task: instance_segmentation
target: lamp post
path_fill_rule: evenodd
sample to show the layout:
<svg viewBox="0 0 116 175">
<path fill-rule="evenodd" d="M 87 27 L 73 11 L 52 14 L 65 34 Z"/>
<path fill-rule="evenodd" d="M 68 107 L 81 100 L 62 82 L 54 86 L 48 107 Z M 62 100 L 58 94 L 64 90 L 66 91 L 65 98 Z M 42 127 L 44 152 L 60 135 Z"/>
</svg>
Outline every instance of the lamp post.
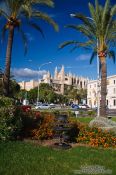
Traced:
<svg viewBox="0 0 116 175">
<path fill-rule="evenodd" d="M 37 98 L 37 105 L 39 101 L 39 84 L 40 86 L 39 79 L 39 71 L 38 73 L 38 85 Z M 41 67 L 45 66 L 43 65 L 51 64 L 53 62 L 46 62 L 48 63 L 44 63 L 39 66 L 38 70 L 40 71 Z"/>
<path fill-rule="evenodd" d="M 100 74 L 99 61 L 98 51 L 98 47 L 99 43 L 98 42 L 98 37 L 97 40 L 97 117 L 100 117 L 100 92 L 99 94 L 100 90 Z M 94 19 L 90 17 L 86 17 L 91 20 L 95 23 Z"/>
<path fill-rule="evenodd" d="M 100 74 L 99 61 L 98 50 L 97 52 L 97 117 L 101 116 L 100 115 L 100 92 L 99 94 L 100 90 Z M 94 19 L 90 17 L 85 17 L 91 20 L 95 23 Z M 75 17 L 77 15 L 73 14 L 70 14 L 71 17 Z M 97 51 L 98 49 L 98 45 L 99 45 L 98 41 L 98 37 L 97 40 Z"/>
<path fill-rule="evenodd" d="M 101 116 L 100 115 L 100 92 L 99 94 L 100 90 L 100 72 L 99 63 L 98 50 L 97 52 L 97 117 Z M 98 49 L 98 38 L 97 40 L 97 51 Z"/>
</svg>

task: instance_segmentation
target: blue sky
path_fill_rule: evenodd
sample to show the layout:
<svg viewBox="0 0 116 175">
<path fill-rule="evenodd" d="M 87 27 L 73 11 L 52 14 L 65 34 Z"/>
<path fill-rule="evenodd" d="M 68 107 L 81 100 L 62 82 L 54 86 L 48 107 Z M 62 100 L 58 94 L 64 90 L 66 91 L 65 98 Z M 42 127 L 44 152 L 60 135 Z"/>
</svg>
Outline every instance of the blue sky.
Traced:
<svg viewBox="0 0 116 175">
<path fill-rule="evenodd" d="M 15 34 L 12 56 L 12 63 L 11 68 L 14 75 L 17 81 L 30 79 L 37 78 L 38 71 L 38 67 L 42 64 L 47 62 L 52 61 L 52 64 L 46 65 L 41 68 L 39 75 L 42 76 L 48 69 L 53 75 L 54 69 L 57 65 L 59 69 L 64 64 L 66 72 L 71 72 L 74 74 L 95 79 L 96 77 L 96 59 L 91 66 L 89 63 L 89 60 L 91 53 L 86 51 L 83 49 L 78 49 L 73 52 L 69 52 L 71 47 L 67 47 L 61 50 L 58 50 L 58 46 L 64 41 L 77 38 L 80 42 L 82 39 L 82 34 L 78 33 L 73 30 L 64 28 L 65 24 L 72 24 L 80 22 L 75 19 L 70 17 L 71 13 L 81 12 L 88 16 L 89 16 L 88 7 L 88 2 L 94 3 L 94 0 L 55 0 L 55 8 L 41 7 L 41 10 L 48 13 L 54 20 L 58 23 L 60 30 L 59 32 L 55 32 L 51 26 L 43 21 L 39 21 L 39 24 L 43 30 L 45 35 L 45 39 L 42 38 L 41 34 L 33 29 L 28 27 L 24 27 L 23 29 L 27 35 L 29 39 L 29 45 L 28 52 L 26 56 L 24 56 L 24 50 L 22 41 L 20 36 L 16 31 Z M 6 41 L 0 45 L 0 66 L 4 69 L 5 61 L 5 57 Z M 108 60 L 108 75 L 116 74 L 116 64 L 113 63 L 112 60 Z M 111 4 L 116 4 L 116 0 L 111 0 Z M 100 3 L 104 3 L 106 0 L 99 0 Z"/>
</svg>

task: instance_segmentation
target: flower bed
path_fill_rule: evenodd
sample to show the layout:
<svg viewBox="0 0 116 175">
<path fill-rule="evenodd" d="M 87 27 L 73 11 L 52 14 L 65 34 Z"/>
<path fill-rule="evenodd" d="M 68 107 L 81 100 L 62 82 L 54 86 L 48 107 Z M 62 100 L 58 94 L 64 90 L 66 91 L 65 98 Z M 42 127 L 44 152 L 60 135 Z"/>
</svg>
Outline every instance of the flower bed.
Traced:
<svg viewBox="0 0 116 175">
<path fill-rule="evenodd" d="M 79 126 L 80 130 L 79 135 L 77 139 L 78 143 L 85 143 L 91 146 L 100 147 L 98 146 L 106 148 L 111 147 L 115 147 L 116 149 L 116 135 L 113 133 L 106 131 L 102 131 L 102 129 L 98 128 L 91 128 L 87 126 L 89 125 L 81 125 Z"/>
</svg>

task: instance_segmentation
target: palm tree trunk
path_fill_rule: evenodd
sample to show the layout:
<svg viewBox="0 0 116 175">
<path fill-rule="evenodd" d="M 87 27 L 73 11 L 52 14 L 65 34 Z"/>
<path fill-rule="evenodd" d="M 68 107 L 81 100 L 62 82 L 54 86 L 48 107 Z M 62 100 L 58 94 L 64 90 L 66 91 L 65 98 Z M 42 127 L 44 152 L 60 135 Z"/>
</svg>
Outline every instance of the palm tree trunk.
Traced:
<svg viewBox="0 0 116 175">
<path fill-rule="evenodd" d="M 100 116 L 102 117 L 106 117 L 106 102 L 107 88 L 107 75 L 106 62 L 106 58 L 104 57 L 100 57 L 101 67 L 101 94 L 100 109 Z"/>
<path fill-rule="evenodd" d="M 3 92 L 5 96 L 9 96 L 10 95 L 9 92 L 9 88 L 10 78 L 10 74 L 11 60 L 12 49 L 13 43 L 14 31 L 14 27 L 12 24 L 9 29 L 8 41 L 7 45 L 6 56 L 6 63 L 5 70 L 3 78 Z"/>
</svg>

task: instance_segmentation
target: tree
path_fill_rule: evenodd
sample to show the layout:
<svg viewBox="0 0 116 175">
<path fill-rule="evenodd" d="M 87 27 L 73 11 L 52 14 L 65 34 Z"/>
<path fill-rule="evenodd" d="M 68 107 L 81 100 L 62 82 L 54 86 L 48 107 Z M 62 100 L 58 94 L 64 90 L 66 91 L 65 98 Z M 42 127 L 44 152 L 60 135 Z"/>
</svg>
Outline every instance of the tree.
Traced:
<svg viewBox="0 0 116 175">
<path fill-rule="evenodd" d="M 59 48 L 63 48 L 68 45 L 73 44 L 74 47 L 70 50 L 75 50 L 76 48 L 81 47 L 88 49 L 92 49 L 93 52 L 89 62 L 91 63 L 94 57 L 98 54 L 100 62 L 101 70 L 101 92 L 100 111 L 100 116 L 105 117 L 106 117 L 106 105 L 107 85 L 107 74 L 106 61 L 106 57 L 109 56 L 109 58 L 113 58 L 113 59 L 115 63 L 115 52 L 111 49 L 116 46 L 116 17 L 115 19 L 116 11 L 116 5 L 112 6 L 110 4 L 110 0 L 106 0 L 105 5 L 103 6 L 98 3 L 98 0 L 95 0 L 95 8 L 90 2 L 89 5 L 90 17 L 86 17 L 85 15 L 79 13 L 77 14 L 71 14 L 71 16 L 72 16 L 80 20 L 81 20 L 82 23 L 78 25 L 68 25 L 65 27 L 71 28 L 77 31 L 82 33 L 87 39 L 83 42 L 82 42 L 75 40 L 67 41 L 61 44 Z"/>
<path fill-rule="evenodd" d="M 39 89 L 39 97 L 41 102 L 47 102 L 51 103 L 57 100 L 57 97 L 56 92 L 55 94 L 53 87 L 46 83 L 41 83 Z M 37 100 L 38 87 L 37 87 L 33 89 L 32 88 L 29 92 L 28 90 L 28 97 L 29 101 L 36 102 Z M 21 92 L 20 94 L 22 94 Z"/>
<path fill-rule="evenodd" d="M 5 96 L 9 96 L 9 81 L 10 75 L 11 59 L 13 42 L 15 29 L 19 29 L 17 30 L 21 33 L 23 41 L 24 41 L 25 49 L 25 53 L 27 50 L 27 37 L 25 33 L 23 31 L 21 27 L 23 25 L 28 25 L 34 28 L 40 32 L 43 36 L 43 32 L 39 25 L 36 22 L 36 21 L 41 19 L 46 21 L 53 26 L 56 31 L 58 31 L 58 27 L 56 23 L 46 14 L 42 12 L 38 9 L 38 6 L 42 4 L 42 5 L 46 5 L 50 7 L 53 7 L 54 5 L 53 0 L 5 0 L 0 3 L 0 16 L 6 19 L 4 21 L 5 23 L 2 28 L 2 36 L 4 37 L 5 32 L 8 30 L 8 39 L 6 53 L 6 65 L 3 80 L 4 90 L 4 94 Z"/>
<path fill-rule="evenodd" d="M 65 89 L 65 94 L 68 99 L 69 102 L 71 99 L 75 101 L 76 100 L 78 100 L 78 103 L 80 103 L 82 99 L 87 99 L 87 90 L 85 89 L 76 89 L 72 86 L 69 88 Z"/>
</svg>

